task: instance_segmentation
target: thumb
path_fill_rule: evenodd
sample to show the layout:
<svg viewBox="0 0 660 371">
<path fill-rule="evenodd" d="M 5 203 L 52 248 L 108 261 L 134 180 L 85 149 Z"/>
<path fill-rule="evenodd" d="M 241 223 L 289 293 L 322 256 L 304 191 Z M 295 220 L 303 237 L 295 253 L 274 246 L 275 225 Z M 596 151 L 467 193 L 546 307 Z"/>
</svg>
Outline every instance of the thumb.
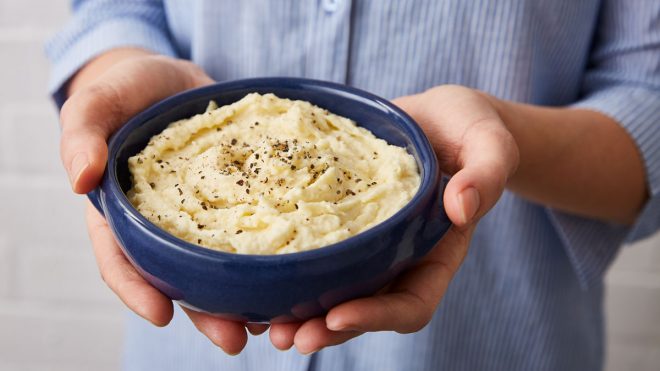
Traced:
<svg viewBox="0 0 660 371">
<path fill-rule="evenodd" d="M 470 128 L 465 134 L 459 155 L 459 169 L 452 177 L 447 185 L 444 196 L 444 204 L 448 215 L 454 224 L 460 227 L 471 224 L 488 212 L 496 203 L 500 197 L 510 176 L 515 172 L 518 162 L 518 151 L 514 139 L 498 119 L 492 119 L 479 122 Z"/>
<path fill-rule="evenodd" d="M 62 108 L 60 118 L 62 125 L 60 149 L 61 158 L 70 180 L 72 188 L 76 193 L 87 193 L 95 187 L 103 174 L 108 155 L 106 142 L 109 136 L 130 118 L 155 102 L 182 91 L 214 82 L 196 66 L 190 63 L 159 56 L 149 56 L 144 58 L 132 59 L 118 63 L 90 84 L 79 90 L 68 99 Z"/>
<path fill-rule="evenodd" d="M 519 162 L 519 156 L 517 144 L 496 111 L 482 95 L 463 87 L 446 86 L 430 90 L 425 93 L 397 98 L 393 102 L 414 117 L 429 139 L 435 150 L 442 170 L 452 176 L 445 190 L 443 202 L 448 216 L 457 227 L 463 227 L 474 223 L 494 206 L 501 195 L 508 179 L 515 171 Z"/>
</svg>

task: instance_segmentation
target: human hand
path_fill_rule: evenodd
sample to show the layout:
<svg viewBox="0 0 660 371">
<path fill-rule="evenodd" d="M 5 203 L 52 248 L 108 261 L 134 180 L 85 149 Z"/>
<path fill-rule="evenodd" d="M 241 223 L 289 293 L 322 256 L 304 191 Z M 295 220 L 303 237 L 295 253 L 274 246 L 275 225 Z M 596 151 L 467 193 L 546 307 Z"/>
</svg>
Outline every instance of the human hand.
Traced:
<svg viewBox="0 0 660 371">
<path fill-rule="evenodd" d="M 324 318 L 314 318 L 302 323 L 272 324 L 269 337 L 276 348 L 287 349 L 294 345 L 301 353 L 308 354 L 328 346 L 340 344 L 366 332 L 381 331 L 396 331 L 400 333 L 409 333 L 419 331 L 430 321 L 453 276 L 464 258 L 474 229 L 479 219 L 494 206 L 502 193 L 507 180 L 516 172 L 519 161 L 518 147 L 513 137 L 504 124 L 495 106 L 494 99 L 474 90 L 457 86 L 441 86 L 417 95 L 398 98 L 394 102 L 412 116 L 421 126 L 429 138 L 437 155 L 442 173 L 453 175 L 446 188 L 443 201 L 446 212 L 454 224 L 434 249 L 417 264 L 397 278 L 390 286 L 372 297 L 362 298 L 343 303 L 330 310 Z"/>
<path fill-rule="evenodd" d="M 73 190 L 77 193 L 87 193 L 97 185 L 103 173 L 107 158 L 107 138 L 131 117 L 157 101 L 184 90 L 208 84 L 214 82 L 200 68 L 189 62 L 153 55 L 137 50 L 123 50 L 120 57 L 108 66 L 107 59 L 93 62 L 79 73 L 77 79 L 72 82 L 75 86 L 74 92 L 64 105 L 61 112 L 62 131 L 61 144 L 61 157 L 70 179 Z M 159 327 L 169 323 L 174 313 L 171 300 L 143 279 L 125 257 L 103 217 L 88 203 L 86 214 L 89 234 L 91 238 L 98 266 L 103 279 L 107 284 L 131 310 Z M 216 318 L 206 314 L 184 309 L 197 328 L 213 342 L 230 354 L 236 354 L 244 347 L 247 340 L 245 324 Z M 268 329 L 263 325 L 249 325 L 247 329 L 254 333 L 260 333 Z M 90 73 L 88 68 L 97 69 L 98 73 Z"/>
</svg>

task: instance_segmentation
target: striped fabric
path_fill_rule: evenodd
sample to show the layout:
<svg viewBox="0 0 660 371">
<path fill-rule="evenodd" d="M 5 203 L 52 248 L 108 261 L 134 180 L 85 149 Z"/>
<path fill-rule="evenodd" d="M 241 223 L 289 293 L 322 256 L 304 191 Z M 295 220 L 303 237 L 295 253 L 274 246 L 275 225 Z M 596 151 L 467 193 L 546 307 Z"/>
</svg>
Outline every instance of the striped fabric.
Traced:
<svg viewBox="0 0 660 371">
<path fill-rule="evenodd" d="M 571 105 L 600 111 L 618 120 L 637 143 L 644 160 L 652 196 L 635 226 L 630 230 L 531 204 L 508 192 L 479 225 L 467 259 L 451 285 L 431 324 L 416 334 L 377 333 L 365 335 L 341 346 L 326 349 L 310 357 L 272 349 L 266 336 L 252 337 L 244 354 L 230 358 L 215 348 L 179 312 L 169 327 L 156 330 L 130 314 L 128 319 L 125 361 L 126 370 L 550 370 L 601 370 L 603 359 L 603 274 L 623 243 L 642 238 L 657 230 L 660 222 L 660 2 L 656 0 L 330 0 L 164 0 L 89 0 L 74 2 L 75 17 L 47 47 L 54 64 L 50 88 L 58 101 L 62 101 L 61 87 L 70 76 L 93 56 L 116 46 L 138 46 L 164 54 L 192 59 L 217 80 L 262 76 L 301 76 L 347 83 L 389 98 L 422 91 L 435 85 L 453 83 L 481 89 L 502 98 L 548 106 Z"/>
</svg>

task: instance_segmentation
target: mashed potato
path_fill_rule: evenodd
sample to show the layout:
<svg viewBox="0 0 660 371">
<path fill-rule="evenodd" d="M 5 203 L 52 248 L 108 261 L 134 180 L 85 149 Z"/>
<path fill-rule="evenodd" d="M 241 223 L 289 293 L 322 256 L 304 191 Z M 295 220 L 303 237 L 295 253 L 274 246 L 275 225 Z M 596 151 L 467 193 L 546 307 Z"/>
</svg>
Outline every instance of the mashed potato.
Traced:
<svg viewBox="0 0 660 371">
<path fill-rule="evenodd" d="M 166 231 L 182 239 L 211 249 L 244 254 L 280 254 L 313 249 L 337 242 L 359 233 L 385 220 L 408 203 L 419 188 L 420 179 L 414 158 L 402 148 L 388 144 L 348 119 L 330 113 L 307 102 L 281 99 L 271 94 L 261 95 L 254 93 L 233 104 L 218 108 L 212 101 L 206 112 L 171 124 L 160 134 L 153 137 L 143 151 L 128 160 L 134 186 L 128 193 L 129 200 L 146 218 Z"/>
</svg>

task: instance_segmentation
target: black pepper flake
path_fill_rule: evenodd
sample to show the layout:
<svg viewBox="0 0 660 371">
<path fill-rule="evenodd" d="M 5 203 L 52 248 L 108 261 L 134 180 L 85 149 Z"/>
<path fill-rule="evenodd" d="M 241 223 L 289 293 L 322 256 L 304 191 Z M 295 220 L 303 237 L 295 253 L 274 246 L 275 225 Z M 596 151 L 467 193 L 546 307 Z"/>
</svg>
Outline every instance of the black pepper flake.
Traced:
<svg viewBox="0 0 660 371">
<path fill-rule="evenodd" d="M 295 165 L 291 165 L 291 170 L 296 170 L 296 166 Z"/>
<path fill-rule="evenodd" d="M 236 231 L 235 234 L 240 234 L 244 231 L 240 229 Z"/>
<path fill-rule="evenodd" d="M 199 239 L 197 240 L 198 244 L 201 244 L 201 239 Z"/>
<path fill-rule="evenodd" d="M 233 138 L 231 141 L 231 145 L 236 145 L 237 143 L 237 139 Z"/>
<path fill-rule="evenodd" d="M 352 190 L 348 189 L 347 191 L 346 189 L 346 194 L 349 195 L 355 195 L 355 194 Z"/>
<path fill-rule="evenodd" d="M 247 189 L 245 190 L 248 195 L 250 192 L 249 188 L 245 188 Z"/>
<path fill-rule="evenodd" d="M 143 164 L 143 160 L 142 159 L 138 157 L 137 159 L 137 163 L 139 164 Z"/>
<path fill-rule="evenodd" d="M 300 209 L 299 208 L 297 204 L 294 205 L 296 210 Z"/>
<path fill-rule="evenodd" d="M 149 184 L 152 189 L 155 188 L 155 183 L 152 182 L 150 183 Z"/>
<path fill-rule="evenodd" d="M 360 179 L 359 177 L 358 180 L 357 178 L 355 182 L 358 183 L 362 181 L 361 177 Z"/>
<path fill-rule="evenodd" d="M 238 180 L 236 183 L 237 185 L 242 186 L 244 185 L 244 181 L 241 179 L 242 180 Z"/>
<path fill-rule="evenodd" d="M 336 193 L 337 194 L 339 195 L 341 193 L 340 190 L 337 190 Z"/>
<path fill-rule="evenodd" d="M 163 162 L 162 159 L 158 159 L 156 162 L 159 164 L 161 164 Z"/>
<path fill-rule="evenodd" d="M 338 161 L 338 157 L 333 157 L 334 161 Z"/>
<path fill-rule="evenodd" d="M 197 224 L 197 227 L 198 229 L 202 229 L 206 226 L 202 224 L 201 224 Z"/>
<path fill-rule="evenodd" d="M 260 156 L 257 152 L 255 155 L 256 160 L 257 158 L 258 160 Z"/>
<path fill-rule="evenodd" d="M 203 210 L 208 210 L 207 205 L 206 207 L 206 203 L 205 205 L 203 202 L 201 206 Z"/>
<path fill-rule="evenodd" d="M 201 179 L 205 179 L 205 176 L 201 176 Z"/>
<path fill-rule="evenodd" d="M 183 195 L 183 193 L 181 189 L 179 188 L 177 188 L 177 189 L 179 193 L 179 195 Z"/>
<path fill-rule="evenodd" d="M 314 163 L 313 165 L 312 163 L 310 166 L 310 169 L 314 169 L 315 167 Z"/>
<path fill-rule="evenodd" d="M 182 199 L 181 202 L 182 205 L 185 201 L 185 199 Z"/>
</svg>

